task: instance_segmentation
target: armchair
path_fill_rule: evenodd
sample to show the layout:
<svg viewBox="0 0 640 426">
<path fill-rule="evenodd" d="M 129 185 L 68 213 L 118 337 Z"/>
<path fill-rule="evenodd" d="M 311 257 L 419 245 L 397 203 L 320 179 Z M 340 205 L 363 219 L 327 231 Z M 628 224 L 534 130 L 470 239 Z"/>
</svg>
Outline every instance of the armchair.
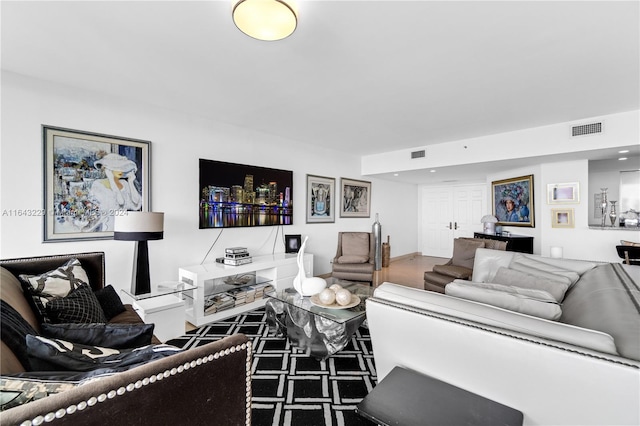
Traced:
<svg viewBox="0 0 640 426">
<path fill-rule="evenodd" d="M 373 282 L 375 243 L 371 232 L 338 232 L 338 240 L 337 251 L 332 264 L 332 276 L 339 279 L 354 281 L 360 281 Z"/>
<path fill-rule="evenodd" d="M 504 241 L 476 238 L 458 238 L 454 240 L 453 257 L 446 263 L 442 265 L 435 265 L 432 271 L 428 271 L 424 273 L 424 289 L 441 293 L 445 292 L 445 286 L 456 279 L 468 280 L 471 276 L 473 271 L 475 252 L 477 248 L 486 248 L 498 250 L 506 250 L 507 243 Z"/>
</svg>

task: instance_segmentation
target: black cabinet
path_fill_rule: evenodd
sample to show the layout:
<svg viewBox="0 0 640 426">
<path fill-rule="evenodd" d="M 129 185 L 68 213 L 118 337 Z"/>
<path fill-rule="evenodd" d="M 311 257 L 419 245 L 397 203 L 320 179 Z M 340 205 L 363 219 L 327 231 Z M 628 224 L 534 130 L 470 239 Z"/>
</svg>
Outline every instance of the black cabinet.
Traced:
<svg viewBox="0 0 640 426">
<path fill-rule="evenodd" d="M 524 253 L 533 254 L 533 236 L 517 235 L 511 234 L 507 236 L 505 235 L 479 233 L 474 233 L 474 238 L 493 239 L 493 240 L 506 241 L 507 243 L 506 250 L 509 251 L 520 252 Z"/>
</svg>

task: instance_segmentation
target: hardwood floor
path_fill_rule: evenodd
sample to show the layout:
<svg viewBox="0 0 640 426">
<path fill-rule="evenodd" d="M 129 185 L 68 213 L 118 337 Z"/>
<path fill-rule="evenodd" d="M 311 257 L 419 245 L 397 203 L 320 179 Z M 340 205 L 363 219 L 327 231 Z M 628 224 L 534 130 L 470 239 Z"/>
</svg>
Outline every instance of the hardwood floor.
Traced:
<svg viewBox="0 0 640 426">
<path fill-rule="evenodd" d="M 421 289 L 424 289 L 424 272 L 432 270 L 434 265 L 447 263 L 448 259 L 444 258 L 424 256 L 415 254 L 404 256 L 391 260 L 389 266 L 384 268 L 380 271 L 376 271 L 374 277 L 374 285 L 377 286 L 386 281 Z"/>
</svg>

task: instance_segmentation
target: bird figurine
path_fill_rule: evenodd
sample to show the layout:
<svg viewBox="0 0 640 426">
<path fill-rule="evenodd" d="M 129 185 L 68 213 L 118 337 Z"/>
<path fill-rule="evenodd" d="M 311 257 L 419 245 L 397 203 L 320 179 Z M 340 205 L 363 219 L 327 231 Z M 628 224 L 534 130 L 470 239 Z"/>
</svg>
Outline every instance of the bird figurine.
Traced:
<svg viewBox="0 0 640 426">
<path fill-rule="evenodd" d="M 304 240 L 298 252 L 297 257 L 298 273 L 293 282 L 294 289 L 302 296 L 311 296 L 319 293 L 326 288 L 326 280 L 319 277 L 307 277 L 304 267 L 304 252 L 308 238 L 308 235 Z"/>
</svg>

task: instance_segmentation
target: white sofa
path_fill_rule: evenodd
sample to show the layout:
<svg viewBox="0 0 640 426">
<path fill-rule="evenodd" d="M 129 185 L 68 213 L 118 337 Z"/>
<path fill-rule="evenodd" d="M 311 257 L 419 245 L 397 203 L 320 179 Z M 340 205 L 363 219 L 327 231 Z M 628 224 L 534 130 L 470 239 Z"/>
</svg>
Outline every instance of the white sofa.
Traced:
<svg viewBox="0 0 640 426">
<path fill-rule="evenodd" d="M 367 300 L 367 316 L 379 382 L 396 366 L 401 366 L 433 377 L 521 411 L 526 425 L 636 425 L 640 424 L 640 275 L 640 267 L 554 259 L 526 254 L 526 261 L 543 262 L 551 269 L 574 270 L 580 277 L 567 292 L 561 304 L 562 315 L 557 322 L 462 298 L 386 283 L 376 289 L 373 297 Z M 491 282 L 498 269 L 512 265 L 514 253 L 477 249 L 472 282 Z"/>
</svg>

